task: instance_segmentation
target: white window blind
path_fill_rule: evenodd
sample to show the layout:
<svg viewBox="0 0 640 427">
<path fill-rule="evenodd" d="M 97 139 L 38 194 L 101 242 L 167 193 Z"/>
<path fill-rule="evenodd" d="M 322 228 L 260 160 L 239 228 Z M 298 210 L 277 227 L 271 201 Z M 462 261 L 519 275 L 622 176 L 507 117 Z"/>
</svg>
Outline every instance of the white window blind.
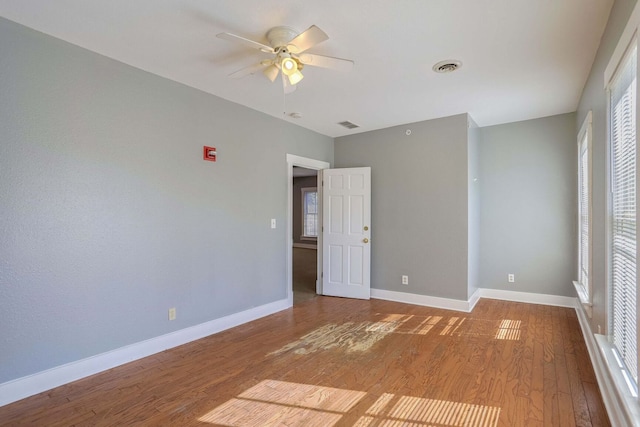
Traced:
<svg viewBox="0 0 640 427">
<path fill-rule="evenodd" d="M 303 212 L 303 237 L 313 238 L 317 237 L 318 218 L 317 199 L 317 188 L 302 188 Z"/>
<path fill-rule="evenodd" d="M 611 207 L 612 211 L 610 259 L 611 285 L 611 332 L 613 344 L 624 364 L 635 386 L 638 378 L 636 315 L 636 289 L 637 285 L 636 272 L 636 116 L 636 82 L 637 44 L 634 43 L 620 65 L 610 85 L 610 118 L 611 168 Z"/>
<path fill-rule="evenodd" d="M 588 313 L 590 313 L 591 299 L 591 286 L 590 282 L 591 260 L 591 112 L 588 113 L 578 137 L 578 225 L 579 229 L 578 236 L 578 282 L 580 297 L 581 301 L 589 307 Z"/>
</svg>

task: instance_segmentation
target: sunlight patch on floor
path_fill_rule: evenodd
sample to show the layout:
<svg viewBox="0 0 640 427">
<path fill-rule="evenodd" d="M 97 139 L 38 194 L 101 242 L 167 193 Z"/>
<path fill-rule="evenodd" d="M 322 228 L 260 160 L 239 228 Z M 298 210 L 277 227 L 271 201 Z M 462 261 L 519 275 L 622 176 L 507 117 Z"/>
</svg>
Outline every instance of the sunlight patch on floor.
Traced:
<svg viewBox="0 0 640 427">
<path fill-rule="evenodd" d="M 520 336 L 521 320 L 506 320 L 506 319 L 501 322 L 497 332 L 496 331 L 495 339 L 508 340 L 519 340 Z"/>
<path fill-rule="evenodd" d="M 231 427 L 263 427 L 284 425 L 291 426 L 310 426 L 327 427 L 334 426 L 366 396 L 366 392 L 273 380 L 264 380 L 214 409 L 198 419 L 198 421 Z M 496 427 L 500 413 L 500 408 L 457 402 L 398 395 L 384 393 L 364 413 L 354 425 L 358 427 L 384 426 L 389 427 L 412 426 L 465 427 Z"/>
<path fill-rule="evenodd" d="M 496 427 L 500 413 L 500 408 L 456 402 L 405 396 L 397 396 L 386 393 L 381 396 L 371 408 L 367 411 L 365 416 L 361 417 L 355 425 L 359 427 L 378 426 L 390 427 L 403 426 L 450 426 L 473 427 Z"/>
<path fill-rule="evenodd" d="M 365 392 L 271 380 L 265 380 L 216 408 L 198 419 L 202 422 L 233 427 L 239 427 L 291 425 L 327 427 L 335 425 L 341 417 L 356 405 L 366 394 Z"/>
<path fill-rule="evenodd" d="M 313 409 L 319 409 L 334 412 L 347 412 L 360 401 L 359 400 L 367 393 L 349 390 L 273 380 L 265 380 L 248 390 L 239 395 L 240 398 L 254 400 L 264 400 L 266 396 L 269 402 L 286 405 L 290 405 Z"/>
<path fill-rule="evenodd" d="M 391 314 L 387 314 L 380 322 L 388 322 L 393 323 L 396 325 L 393 333 L 404 334 L 425 335 L 442 320 L 443 316 L 421 316 L 413 315 Z"/>
<path fill-rule="evenodd" d="M 499 320 L 491 320 L 467 318 L 456 317 L 452 317 L 448 320 L 446 325 L 440 333 L 441 336 L 479 336 L 490 337 L 500 340 L 521 340 L 522 321 L 505 319 Z"/>
<path fill-rule="evenodd" d="M 447 323 L 447 324 L 440 334 L 441 336 L 450 335 L 454 335 L 457 331 L 463 324 L 465 322 L 466 318 L 451 317 Z"/>
</svg>

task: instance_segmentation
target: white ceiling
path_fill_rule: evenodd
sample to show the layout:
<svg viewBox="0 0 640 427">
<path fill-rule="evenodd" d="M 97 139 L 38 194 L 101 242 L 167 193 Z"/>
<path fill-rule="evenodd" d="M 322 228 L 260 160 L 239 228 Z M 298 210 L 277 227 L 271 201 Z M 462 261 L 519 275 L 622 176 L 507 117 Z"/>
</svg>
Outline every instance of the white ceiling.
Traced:
<svg viewBox="0 0 640 427">
<path fill-rule="evenodd" d="M 185 84 L 329 136 L 334 137 L 467 112 L 482 126 L 497 124 L 575 111 L 614 0 L 307 0 L 102 0 L 0 0 L 0 16 L 147 71 Z M 266 54 L 214 37 L 221 32 L 230 32 L 268 44 L 264 34 L 274 26 L 286 25 L 302 31 L 314 23 L 331 37 L 308 52 L 355 60 L 353 71 L 345 73 L 320 68 L 304 67 L 305 78 L 294 93 L 284 97 L 281 84 L 270 82 L 260 73 L 237 80 L 227 78 L 231 72 L 266 58 Z M 451 74 L 436 74 L 430 68 L 445 58 L 463 61 L 463 68 Z M 362 126 L 354 130 L 345 129 L 336 123 L 347 120 Z M 295 119 L 282 114 L 300 112 L 303 118 Z"/>
</svg>

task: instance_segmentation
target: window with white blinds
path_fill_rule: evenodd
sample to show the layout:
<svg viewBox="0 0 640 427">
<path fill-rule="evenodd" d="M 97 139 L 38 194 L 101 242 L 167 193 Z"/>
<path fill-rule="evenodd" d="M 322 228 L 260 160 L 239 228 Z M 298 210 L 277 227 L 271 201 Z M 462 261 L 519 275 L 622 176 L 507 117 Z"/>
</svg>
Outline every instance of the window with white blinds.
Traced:
<svg viewBox="0 0 640 427">
<path fill-rule="evenodd" d="M 592 113 L 589 111 L 578 136 L 578 222 L 579 226 L 578 239 L 579 239 L 578 246 L 579 255 L 578 262 L 578 276 L 577 289 L 581 302 L 585 305 L 588 315 L 591 316 L 591 284 L 590 282 L 591 270 L 591 165 Z"/>
<path fill-rule="evenodd" d="M 317 238 L 318 232 L 318 217 L 317 194 L 317 188 L 302 188 L 302 199 L 303 207 L 302 205 L 303 217 L 303 233 L 302 238 Z"/>
<path fill-rule="evenodd" d="M 637 388 L 638 369 L 636 316 L 637 312 L 636 299 L 637 278 L 636 273 L 637 258 L 636 245 L 636 117 L 637 43 L 634 42 L 620 64 L 609 86 L 610 101 L 609 118 L 611 161 L 611 189 L 610 290 L 611 294 L 610 331 L 613 345 L 626 369 L 623 371 L 628 380 Z"/>
</svg>

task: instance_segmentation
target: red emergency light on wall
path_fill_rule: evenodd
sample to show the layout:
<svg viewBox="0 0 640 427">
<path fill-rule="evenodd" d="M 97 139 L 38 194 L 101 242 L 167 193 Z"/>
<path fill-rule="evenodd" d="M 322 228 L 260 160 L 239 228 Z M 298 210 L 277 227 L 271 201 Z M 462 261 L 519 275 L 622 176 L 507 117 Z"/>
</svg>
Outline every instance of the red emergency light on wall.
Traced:
<svg viewBox="0 0 640 427">
<path fill-rule="evenodd" d="M 203 151 L 203 159 L 209 161 L 216 162 L 217 156 L 217 152 L 215 147 L 204 146 Z"/>
</svg>

